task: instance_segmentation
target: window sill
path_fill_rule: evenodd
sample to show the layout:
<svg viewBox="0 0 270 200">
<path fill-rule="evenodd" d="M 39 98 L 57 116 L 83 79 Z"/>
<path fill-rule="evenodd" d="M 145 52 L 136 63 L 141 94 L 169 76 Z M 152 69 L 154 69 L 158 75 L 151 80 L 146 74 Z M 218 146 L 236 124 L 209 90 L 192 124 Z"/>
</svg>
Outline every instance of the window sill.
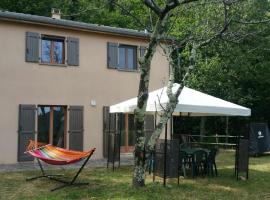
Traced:
<svg viewBox="0 0 270 200">
<path fill-rule="evenodd" d="M 134 70 L 128 69 L 120 69 L 116 68 L 116 70 L 123 72 L 129 72 L 138 73 L 141 71 L 138 69 Z"/>
<path fill-rule="evenodd" d="M 52 66 L 64 67 L 68 67 L 67 66 L 66 64 L 62 64 L 50 63 L 45 63 L 39 62 L 39 65 L 43 65 Z"/>
</svg>

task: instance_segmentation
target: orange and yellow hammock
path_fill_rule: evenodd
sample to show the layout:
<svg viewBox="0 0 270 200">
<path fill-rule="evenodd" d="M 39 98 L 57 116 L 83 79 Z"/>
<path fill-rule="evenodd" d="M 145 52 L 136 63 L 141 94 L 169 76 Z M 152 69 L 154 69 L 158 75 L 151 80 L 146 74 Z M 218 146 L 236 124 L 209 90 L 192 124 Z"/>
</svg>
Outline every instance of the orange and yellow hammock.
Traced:
<svg viewBox="0 0 270 200">
<path fill-rule="evenodd" d="M 30 155 L 43 161 L 49 164 L 56 165 L 65 165 L 77 162 L 83 159 L 92 155 L 95 150 L 95 148 L 91 149 L 90 151 L 84 152 L 68 150 L 58 147 L 53 146 L 49 144 L 43 145 L 45 144 L 39 143 L 37 148 L 37 143 L 33 141 L 30 141 L 29 145 L 28 145 L 26 153 L 30 154 Z"/>
</svg>

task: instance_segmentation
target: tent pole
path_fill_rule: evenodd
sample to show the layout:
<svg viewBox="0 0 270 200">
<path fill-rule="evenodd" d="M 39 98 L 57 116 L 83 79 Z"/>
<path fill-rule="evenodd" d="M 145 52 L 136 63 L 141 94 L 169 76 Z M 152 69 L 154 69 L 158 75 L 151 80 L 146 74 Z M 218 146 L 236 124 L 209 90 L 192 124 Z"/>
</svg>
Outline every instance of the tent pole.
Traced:
<svg viewBox="0 0 270 200">
<path fill-rule="evenodd" d="M 173 137 L 173 118 L 171 117 L 173 117 L 171 113 L 170 124 L 170 138 L 172 141 Z"/>
<path fill-rule="evenodd" d="M 110 141 L 111 137 L 110 139 L 111 125 L 111 114 L 109 111 L 109 125 L 108 138 L 107 153 L 107 169 L 109 166 L 109 161 L 110 155 L 109 151 L 110 145 Z"/>
<path fill-rule="evenodd" d="M 117 126 L 116 128 L 117 124 L 116 121 L 117 123 L 117 118 L 118 114 L 116 114 L 115 117 L 114 121 L 115 127 L 115 133 L 112 135 L 114 135 L 113 140 L 113 172 L 115 168 L 115 146 L 116 140 L 117 130 Z"/>
<path fill-rule="evenodd" d="M 156 157 L 155 152 L 156 154 L 156 148 L 154 147 L 153 157 L 154 161 L 153 162 L 153 182 L 155 182 L 155 163 Z M 154 128 L 156 131 L 157 121 L 157 111 L 155 111 L 154 122 Z"/>
<path fill-rule="evenodd" d="M 164 154 L 164 175 L 163 182 L 164 188 L 166 185 L 166 177 L 167 173 L 166 175 L 167 169 L 166 170 L 167 162 L 167 124 L 166 122 L 165 129 L 165 139 Z"/>
<path fill-rule="evenodd" d="M 120 155 L 121 151 L 120 153 L 121 149 L 121 141 L 122 127 L 122 119 L 123 115 L 121 112 L 120 117 L 119 133 L 118 145 L 119 147 L 119 156 L 118 167 L 120 167 Z"/>
</svg>

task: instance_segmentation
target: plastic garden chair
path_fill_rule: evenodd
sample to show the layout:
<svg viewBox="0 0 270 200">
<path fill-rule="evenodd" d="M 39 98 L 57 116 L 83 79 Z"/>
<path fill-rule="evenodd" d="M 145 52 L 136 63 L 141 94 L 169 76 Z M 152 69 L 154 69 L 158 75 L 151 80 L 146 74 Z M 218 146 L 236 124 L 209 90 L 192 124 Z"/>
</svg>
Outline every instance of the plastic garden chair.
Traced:
<svg viewBox="0 0 270 200">
<path fill-rule="evenodd" d="M 212 150 L 211 148 L 207 158 L 207 173 L 212 175 L 213 177 L 213 175 L 218 176 L 218 175 L 215 159 L 217 154 L 217 150 L 216 148 L 212 148 Z"/>
</svg>

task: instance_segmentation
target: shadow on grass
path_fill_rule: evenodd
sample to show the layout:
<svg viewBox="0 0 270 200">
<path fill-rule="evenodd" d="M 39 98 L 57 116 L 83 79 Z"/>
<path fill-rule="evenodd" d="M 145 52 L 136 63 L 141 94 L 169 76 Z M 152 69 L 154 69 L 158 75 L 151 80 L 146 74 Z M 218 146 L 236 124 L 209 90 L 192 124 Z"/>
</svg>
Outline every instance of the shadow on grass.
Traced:
<svg viewBox="0 0 270 200">
<path fill-rule="evenodd" d="M 105 168 L 86 169 L 79 175 L 79 181 L 88 181 L 91 185 L 79 187 L 68 187 L 54 192 L 50 192 L 51 189 L 59 185 L 60 183 L 45 179 L 41 179 L 28 182 L 24 181 L 26 177 L 31 177 L 39 174 L 39 171 L 12 172 L 8 173 L 0 173 L 0 199 L 90 199 L 164 199 L 211 200 L 246 199 L 259 200 L 270 199 L 269 185 L 270 175 L 270 156 L 250 158 L 250 172 L 249 170 L 250 179 L 246 181 L 236 181 L 234 174 L 234 152 L 220 153 L 217 158 L 219 176 L 214 178 L 210 177 L 200 177 L 193 179 L 189 178 L 185 179 L 180 179 L 180 184 L 178 187 L 176 178 L 168 180 L 168 185 L 165 189 L 162 183 L 162 179 L 157 178 L 157 182 L 153 183 L 151 176 L 147 176 L 146 183 L 146 187 L 137 189 L 132 187 L 131 183 L 132 177 L 132 167 L 122 167 L 114 172 Z M 62 173 L 66 174 L 65 178 L 71 178 L 77 170 L 73 169 L 63 169 L 61 170 L 50 171 L 56 173 Z"/>
</svg>

